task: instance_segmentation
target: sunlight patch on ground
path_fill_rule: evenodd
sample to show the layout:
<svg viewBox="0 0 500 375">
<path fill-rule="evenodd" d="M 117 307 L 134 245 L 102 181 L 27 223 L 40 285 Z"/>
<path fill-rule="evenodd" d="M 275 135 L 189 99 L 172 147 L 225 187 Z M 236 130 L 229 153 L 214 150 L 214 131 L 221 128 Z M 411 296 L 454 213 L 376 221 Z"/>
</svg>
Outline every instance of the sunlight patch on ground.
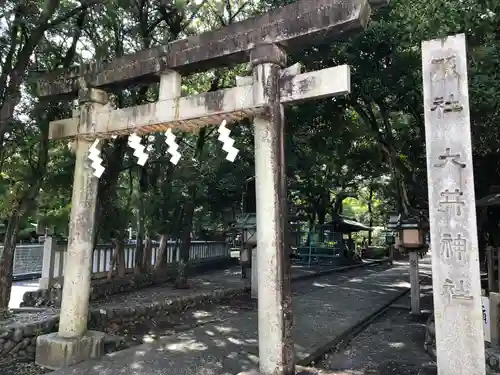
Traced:
<svg viewBox="0 0 500 375">
<path fill-rule="evenodd" d="M 234 344 L 241 345 L 245 344 L 244 343 L 244 341 L 238 339 L 233 337 L 231 337 L 227 338 L 228 341 Z"/>
<path fill-rule="evenodd" d="M 145 335 L 143 338 L 143 342 L 146 343 L 150 343 L 156 341 L 155 337 L 153 337 L 149 335 Z"/>
<path fill-rule="evenodd" d="M 363 279 L 359 278 L 352 278 L 354 279 L 350 279 L 349 282 L 355 282 L 359 283 L 364 281 Z"/>
<path fill-rule="evenodd" d="M 223 341 L 225 340 L 219 339 L 216 338 L 215 340 L 214 338 L 212 342 L 215 344 L 216 347 L 224 347 L 228 345 Z"/>
<path fill-rule="evenodd" d="M 140 363 L 136 362 L 134 362 L 130 365 L 130 369 L 131 368 L 136 370 L 144 368 L 143 367 Z"/>
<path fill-rule="evenodd" d="M 332 287 L 335 285 L 324 283 L 313 282 L 315 283 L 311 284 L 316 287 L 326 288 L 327 287 Z"/>
<path fill-rule="evenodd" d="M 399 349 L 405 347 L 405 344 L 401 342 L 392 342 L 394 343 L 389 343 L 389 345 L 390 347 Z"/>
<path fill-rule="evenodd" d="M 231 327 L 216 326 L 214 327 L 218 332 L 223 333 L 229 333 L 237 331 L 236 329 Z"/>
<path fill-rule="evenodd" d="M 194 340 L 189 340 L 191 341 L 174 343 L 166 345 L 165 348 L 170 351 L 182 352 L 195 351 L 203 351 L 208 349 L 207 345 L 204 344 L 200 342 L 198 342 Z"/>
<path fill-rule="evenodd" d="M 403 281 L 401 282 L 397 283 L 393 283 L 386 286 L 390 287 L 405 288 L 409 288 L 411 283 Z"/>
<path fill-rule="evenodd" d="M 207 311 L 199 310 L 192 313 L 193 317 L 198 318 L 200 318 L 211 317 L 213 314 Z"/>
</svg>

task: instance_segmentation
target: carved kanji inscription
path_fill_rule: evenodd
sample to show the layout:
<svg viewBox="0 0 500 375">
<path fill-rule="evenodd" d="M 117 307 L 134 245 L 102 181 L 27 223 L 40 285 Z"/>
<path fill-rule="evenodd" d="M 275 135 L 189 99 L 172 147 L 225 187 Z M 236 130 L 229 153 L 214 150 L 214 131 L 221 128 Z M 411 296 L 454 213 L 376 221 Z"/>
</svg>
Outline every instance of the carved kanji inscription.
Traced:
<svg viewBox="0 0 500 375">
<path fill-rule="evenodd" d="M 467 244 L 467 239 L 463 238 L 462 234 L 457 234 L 454 236 L 449 233 L 444 233 L 441 238 L 440 250 L 440 254 L 443 260 L 447 263 L 455 263 L 457 262 L 462 264 L 466 262 Z"/>
<path fill-rule="evenodd" d="M 445 190 L 439 194 L 443 198 L 439 202 L 439 206 L 438 210 L 442 212 L 448 212 L 451 214 L 453 213 L 458 216 L 462 216 L 462 207 L 466 204 L 463 200 L 463 193 L 458 189 L 451 191 L 449 189 L 445 189 Z"/>
<path fill-rule="evenodd" d="M 453 300 L 468 301 L 472 301 L 473 297 L 465 279 L 452 280 L 451 278 L 446 278 L 443 285 L 444 293 L 449 303 Z"/>
<path fill-rule="evenodd" d="M 442 58 L 436 58 L 431 60 L 431 79 L 432 101 L 431 111 L 437 111 L 439 115 L 451 112 L 459 112 L 463 110 L 463 107 L 461 103 L 460 82 L 460 76 L 457 70 L 458 59 L 456 55 Z"/>
<path fill-rule="evenodd" d="M 441 163 L 436 163 L 435 166 L 436 167 L 442 168 L 450 162 L 450 163 L 460 167 L 461 168 L 465 168 L 466 164 L 460 161 L 460 154 L 458 153 L 451 153 L 451 149 L 446 147 L 445 152 L 445 153 L 439 156 L 438 159 Z"/>
</svg>

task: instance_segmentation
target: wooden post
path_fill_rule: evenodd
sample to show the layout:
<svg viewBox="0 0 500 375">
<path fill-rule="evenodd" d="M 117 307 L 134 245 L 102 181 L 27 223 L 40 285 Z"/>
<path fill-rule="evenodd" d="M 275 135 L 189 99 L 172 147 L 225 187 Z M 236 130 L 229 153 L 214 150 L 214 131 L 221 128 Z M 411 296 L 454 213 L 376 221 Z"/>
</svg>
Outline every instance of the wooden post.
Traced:
<svg viewBox="0 0 500 375">
<path fill-rule="evenodd" d="M 411 297 L 411 315 L 421 315 L 420 300 L 420 287 L 419 268 L 418 253 L 415 251 L 409 251 L 410 271 L 410 275 Z"/>
<path fill-rule="evenodd" d="M 500 292 L 500 247 L 495 248 L 497 249 L 493 248 L 492 252 L 493 256 L 492 255 L 493 263 L 493 272 L 494 276 L 493 276 L 495 292 Z M 496 276 L 495 273 L 495 269 L 496 271 Z"/>
<path fill-rule="evenodd" d="M 496 346 L 500 346 L 500 325 L 499 327 L 500 319 L 500 293 L 492 292 L 489 293 L 490 321 L 490 332 L 491 344 Z"/>
<path fill-rule="evenodd" d="M 498 284 L 495 279 L 496 273 L 496 250 L 492 246 L 488 246 L 486 249 L 487 268 L 488 280 L 488 290 L 490 293 L 493 292 L 497 292 L 498 290 Z"/>
<path fill-rule="evenodd" d="M 464 33 L 442 39 L 422 42 L 422 58 L 428 185 L 431 242 L 433 246 L 432 259 L 433 288 L 438 375 L 485 375 L 485 347 L 484 342 L 475 201 L 469 109 L 466 46 Z"/>
</svg>

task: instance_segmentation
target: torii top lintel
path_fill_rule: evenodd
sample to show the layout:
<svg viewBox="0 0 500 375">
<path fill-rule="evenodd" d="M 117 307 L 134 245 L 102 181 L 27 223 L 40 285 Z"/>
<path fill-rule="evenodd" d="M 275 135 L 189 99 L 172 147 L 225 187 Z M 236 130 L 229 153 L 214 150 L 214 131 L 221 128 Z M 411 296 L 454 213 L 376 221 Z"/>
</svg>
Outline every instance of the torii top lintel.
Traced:
<svg viewBox="0 0 500 375">
<path fill-rule="evenodd" d="M 304 46 L 322 43 L 362 29 L 366 26 L 370 16 L 372 6 L 379 6 L 387 4 L 389 0 L 301 0 L 254 18 L 232 24 L 220 29 L 172 42 L 166 45 L 147 49 L 106 62 L 97 62 L 66 70 L 53 71 L 37 77 L 38 93 L 40 97 L 76 96 L 82 78 L 88 87 L 109 88 L 123 87 L 157 81 L 159 73 L 168 69 L 173 69 L 185 74 L 202 71 L 221 66 L 229 66 L 248 61 L 248 55 L 253 46 L 264 41 L 271 41 L 279 44 L 288 50 L 295 50 Z"/>
</svg>

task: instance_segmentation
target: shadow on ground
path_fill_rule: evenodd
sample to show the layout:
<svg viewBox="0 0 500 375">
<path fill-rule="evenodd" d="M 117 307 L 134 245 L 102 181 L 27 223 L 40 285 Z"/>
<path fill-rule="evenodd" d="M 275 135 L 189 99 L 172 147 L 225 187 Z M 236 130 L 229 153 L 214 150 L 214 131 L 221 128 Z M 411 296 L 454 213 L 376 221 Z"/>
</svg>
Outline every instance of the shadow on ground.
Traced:
<svg viewBox="0 0 500 375">
<path fill-rule="evenodd" d="M 410 316 L 410 298 L 408 294 L 399 300 L 384 314 L 371 324 L 362 332 L 348 342 L 343 342 L 330 353 L 314 365 L 323 370 L 325 375 L 418 375 L 421 369 L 433 365 L 433 361 L 424 349 L 425 333 L 425 324 L 428 316 L 432 310 L 432 282 L 430 278 L 430 262 L 423 262 L 419 273 L 424 277 L 421 286 L 421 304 L 423 315 L 417 318 Z"/>
<path fill-rule="evenodd" d="M 257 317 L 254 302 L 234 300 L 224 306 L 217 306 L 212 310 L 206 308 L 193 310 L 186 312 L 187 318 L 200 323 L 195 327 L 187 323 L 188 330 L 181 330 L 179 324 L 173 329 L 176 333 L 164 335 L 162 323 L 156 325 L 158 338 L 153 337 L 144 344 L 111 354 L 99 361 L 90 361 L 53 374 L 104 375 L 118 374 L 128 375 L 145 374 L 216 375 L 232 375 L 258 366 L 258 350 Z M 294 294 L 293 305 L 295 324 L 293 333 L 297 358 L 307 358 L 316 350 L 389 302 L 406 290 L 409 284 L 405 281 L 408 269 L 398 267 L 382 271 L 378 270 L 362 270 L 327 276 L 294 284 Z M 148 335 L 155 335 L 150 325 L 136 326 L 134 334 L 140 337 L 145 329 L 149 329 Z"/>
</svg>

